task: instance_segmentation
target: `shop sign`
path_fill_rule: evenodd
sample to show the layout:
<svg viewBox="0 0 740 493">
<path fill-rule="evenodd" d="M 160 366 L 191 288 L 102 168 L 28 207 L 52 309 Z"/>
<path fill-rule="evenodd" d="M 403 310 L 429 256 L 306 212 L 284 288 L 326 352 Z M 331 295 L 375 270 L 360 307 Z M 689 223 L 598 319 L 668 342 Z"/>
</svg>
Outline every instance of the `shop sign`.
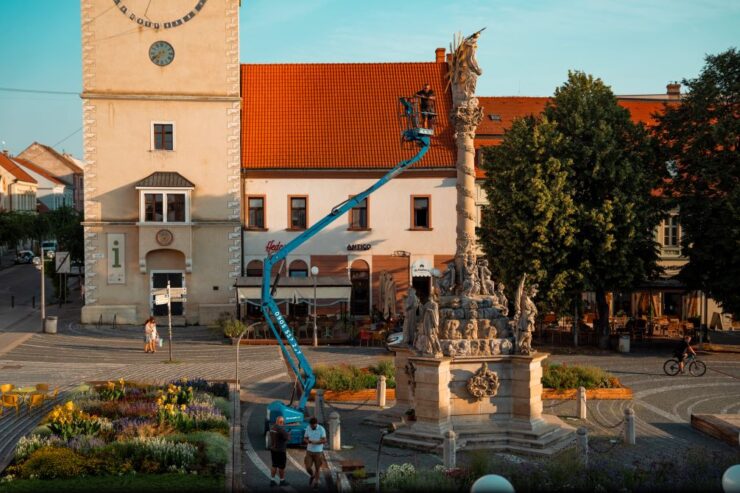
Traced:
<svg viewBox="0 0 740 493">
<path fill-rule="evenodd" d="M 107 253 L 108 263 L 107 268 L 108 280 L 108 284 L 125 284 L 125 234 L 117 233 L 107 233 Z"/>
<path fill-rule="evenodd" d="M 266 243 L 265 247 L 265 251 L 270 255 L 275 253 L 285 246 L 279 241 L 271 240 Z"/>
<path fill-rule="evenodd" d="M 350 251 L 366 251 L 371 249 L 371 244 L 369 243 L 357 243 L 355 244 L 348 244 L 347 246 L 347 250 Z"/>
</svg>

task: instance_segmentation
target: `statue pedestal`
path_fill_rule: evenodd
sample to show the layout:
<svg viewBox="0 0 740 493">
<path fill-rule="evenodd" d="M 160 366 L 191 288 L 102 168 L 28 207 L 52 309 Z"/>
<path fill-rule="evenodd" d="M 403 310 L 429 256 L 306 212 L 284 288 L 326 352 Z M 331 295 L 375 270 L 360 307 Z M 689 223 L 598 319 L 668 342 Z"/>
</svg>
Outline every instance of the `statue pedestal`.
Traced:
<svg viewBox="0 0 740 493">
<path fill-rule="evenodd" d="M 542 362 L 548 357 L 547 353 L 536 353 L 529 355 L 507 355 L 433 358 L 414 355 L 412 351 L 402 349 L 396 351 L 396 389 L 397 401 L 394 414 L 403 413 L 412 407 L 415 411 L 416 419 L 386 437 L 385 444 L 421 450 L 433 450 L 440 448 L 446 431 L 452 430 L 457 433 L 458 450 L 484 449 L 520 453 L 551 455 L 572 444 L 575 438 L 575 429 L 554 416 L 542 414 Z M 497 376 L 498 387 L 495 395 L 476 398 L 468 389 L 470 379 L 481 372 L 484 367 Z"/>
</svg>

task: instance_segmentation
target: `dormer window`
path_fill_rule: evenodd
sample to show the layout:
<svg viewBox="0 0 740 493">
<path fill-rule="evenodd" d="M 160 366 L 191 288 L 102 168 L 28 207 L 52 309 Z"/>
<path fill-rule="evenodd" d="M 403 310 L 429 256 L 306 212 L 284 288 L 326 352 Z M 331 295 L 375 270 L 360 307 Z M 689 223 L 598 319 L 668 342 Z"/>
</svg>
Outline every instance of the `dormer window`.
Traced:
<svg viewBox="0 0 740 493">
<path fill-rule="evenodd" d="M 139 182 L 136 187 L 139 192 L 140 212 L 140 223 L 190 223 L 190 201 L 193 184 L 177 173 L 171 172 L 157 172 Z"/>
</svg>

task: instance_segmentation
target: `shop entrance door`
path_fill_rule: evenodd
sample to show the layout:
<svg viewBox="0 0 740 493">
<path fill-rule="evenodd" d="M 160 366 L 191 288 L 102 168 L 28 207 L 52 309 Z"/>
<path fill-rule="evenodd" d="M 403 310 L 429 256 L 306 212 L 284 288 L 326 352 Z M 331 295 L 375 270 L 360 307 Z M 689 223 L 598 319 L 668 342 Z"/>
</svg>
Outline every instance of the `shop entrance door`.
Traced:
<svg viewBox="0 0 740 493">
<path fill-rule="evenodd" d="M 417 276 L 412 278 L 412 285 L 416 291 L 416 295 L 419 299 L 421 303 L 425 303 L 429 300 L 431 277 L 419 277 Z"/>
<path fill-rule="evenodd" d="M 352 315 L 358 315 L 365 316 L 370 314 L 370 286 L 369 271 L 365 270 L 356 270 L 352 269 L 350 272 L 350 277 L 352 285 L 351 294 L 351 305 L 350 309 Z"/>
<path fill-rule="evenodd" d="M 159 271 L 151 273 L 151 286 L 152 292 L 151 296 L 152 314 L 157 317 L 162 316 L 167 316 L 167 305 L 155 305 L 153 291 L 167 288 L 168 280 L 171 288 L 179 288 L 184 287 L 184 273 L 180 271 Z M 184 302 L 171 302 L 172 316 L 182 316 L 184 313 Z"/>
</svg>

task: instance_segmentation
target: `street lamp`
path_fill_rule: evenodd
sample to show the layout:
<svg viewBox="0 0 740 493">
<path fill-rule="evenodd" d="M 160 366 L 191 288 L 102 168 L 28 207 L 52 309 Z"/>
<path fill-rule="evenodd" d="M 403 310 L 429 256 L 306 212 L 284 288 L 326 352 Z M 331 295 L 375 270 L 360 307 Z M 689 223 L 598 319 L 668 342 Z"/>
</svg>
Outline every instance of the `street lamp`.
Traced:
<svg viewBox="0 0 740 493">
<path fill-rule="evenodd" d="M 316 347 L 318 346 L 317 330 L 317 277 L 319 273 L 319 268 L 316 266 L 311 266 L 311 273 L 313 277 L 314 291 L 313 314 L 313 346 Z"/>
<path fill-rule="evenodd" d="M 33 263 L 40 272 L 41 276 L 40 308 L 41 320 L 42 324 L 41 327 L 42 333 L 45 329 L 45 321 L 46 317 L 45 308 L 45 272 L 44 249 L 43 247 L 40 247 L 40 257 L 34 257 Z"/>
</svg>

